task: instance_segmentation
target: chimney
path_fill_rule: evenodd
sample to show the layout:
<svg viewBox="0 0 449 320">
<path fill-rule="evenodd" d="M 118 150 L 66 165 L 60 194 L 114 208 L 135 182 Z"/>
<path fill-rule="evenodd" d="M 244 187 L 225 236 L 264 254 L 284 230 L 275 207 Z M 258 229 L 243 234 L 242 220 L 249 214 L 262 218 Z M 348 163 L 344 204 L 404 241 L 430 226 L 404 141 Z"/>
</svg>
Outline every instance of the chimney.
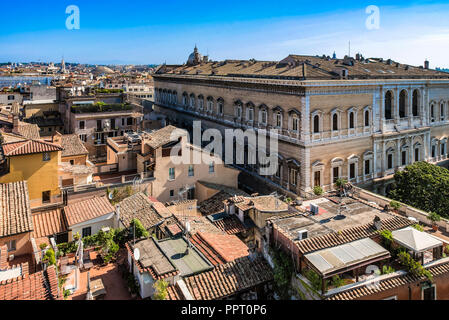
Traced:
<svg viewBox="0 0 449 320">
<path fill-rule="evenodd" d="M 381 230 L 382 226 L 382 222 L 380 218 L 377 216 L 375 216 L 373 223 L 376 230 L 379 230 L 377 231 Z"/>
<path fill-rule="evenodd" d="M 19 134 L 19 119 L 18 115 L 13 115 L 13 128 L 12 132 L 16 134 Z"/>
<path fill-rule="evenodd" d="M 424 64 L 424 68 L 427 69 L 431 68 L 430 67 L 430 64 L 428 60 L 425 60 Z"/>
<path fill-rule="evenodd" d="M 54 135 L 52 137 L 52 143 L 56 144 L 61 145 L 62 141 L 62 134 L 56 131 Z"/>
</svg>

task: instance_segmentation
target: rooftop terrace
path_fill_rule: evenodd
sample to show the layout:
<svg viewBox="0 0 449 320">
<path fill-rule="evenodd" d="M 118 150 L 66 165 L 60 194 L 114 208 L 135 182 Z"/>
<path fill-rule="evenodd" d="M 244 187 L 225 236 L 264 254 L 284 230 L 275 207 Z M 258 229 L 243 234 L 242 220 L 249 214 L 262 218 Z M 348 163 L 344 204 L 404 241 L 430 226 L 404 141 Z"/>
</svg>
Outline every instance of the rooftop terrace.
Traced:
<svg viewBox="0 0 449 320">
<path fill-rule="evenodd" d="M 184 277 L 194 275 L 206 271 L 213 269 L 213 267 L 210 262 L 209 262 L 192 247 L 189 249 L 187 255 L 186 252 L 188 245 L 184 238 L 179 237 L 174 239 L 165 240 L 158 242 L 159 246 L 170 259 L 180 272 L 180 275 Z"/>
</svg>

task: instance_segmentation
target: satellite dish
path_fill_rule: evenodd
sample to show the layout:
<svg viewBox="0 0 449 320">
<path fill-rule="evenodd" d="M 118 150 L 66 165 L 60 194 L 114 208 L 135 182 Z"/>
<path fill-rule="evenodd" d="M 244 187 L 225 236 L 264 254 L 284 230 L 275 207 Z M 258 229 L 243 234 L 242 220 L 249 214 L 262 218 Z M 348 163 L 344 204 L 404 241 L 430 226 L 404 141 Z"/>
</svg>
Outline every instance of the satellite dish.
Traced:
<svg viewBox="0 0 449 320">
<path fill-rule="evenodd" d="M 137 260 L 137 262 L 140 258 L 140 250 L 137 248 L 135 248 L 133 253 L 134 255 L 135 260 Z"/>
<path fill-rule="evenodd" d="M 110 192 L 108 196 L 109 200 L 112 200 L 113 198 L 113 192 Z"/>
<path fill-rule="evenodd" d="M 189 233 L 191 229 L 191 226 L 189 221 L 187 221 L 185 225 L 186 233 Z"/>
</svg>

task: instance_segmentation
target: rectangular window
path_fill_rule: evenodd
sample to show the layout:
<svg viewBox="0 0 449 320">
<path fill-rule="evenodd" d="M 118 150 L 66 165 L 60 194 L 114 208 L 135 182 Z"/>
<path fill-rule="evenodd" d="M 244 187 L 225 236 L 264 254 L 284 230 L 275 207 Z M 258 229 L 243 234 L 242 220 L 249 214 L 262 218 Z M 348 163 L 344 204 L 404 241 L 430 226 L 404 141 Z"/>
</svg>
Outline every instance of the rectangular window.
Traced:
<svg viewBox="0 0 449 320">
<path fill-rule="evenodd" d="M 262 111 L 261 114 L 261 122 L 262 124 L 266 124 L 267 122 L 267 113 L 266 111 Z"/>
<path fill-rule="evenodd" d="M 436 148 L 433 144 L 432 149 L 432 158 L 435 158 L 436 156 Z"/>
<path fill-rule="evenodd" d="M 82 238 L 84 238 L 90 236 L 91 236 L 91 231 L 92 233 L 91 227 L 85 227 L 87 228 L 83 228 L 82 231 Z"/>
<path fill-rule="evenodd" d="M 248 108 L 248 121 L 253 121 L 254 117 L 254 110 L 250 108 L 249 110 Z"/>
<path fill-rule="evenodd" d="M 370 169 L 370 160 L 365 160 L 365 175 L 369 175 L 371 170 Z"/>
<path fill-rule="evenodd" d="M 336 182 L 340 177 L 340 168 L 338 167 L 334 167 L 333 170 L 333 182 L 336 183 Z"/>
<path fill-rule="evenodd" d="M 85 121 L 80 121 L 79 124 L 79 128 L 80 130 L 84 130 L 85 128 Z"/>
<path fill-rule="evenodd" d="M 86 142 L 87 140 L 87 135 L 83 134 L 84 135 L 79 135 L 79 137 L 82 142 Z"/>
<path fill-rule="evenodd" d="M 194 166 L 192 165 L 190 165 L 188 171 L 188 175 L 189 177 L 193 177 L 194 175 Z"/>
<path fill-rule="evenodd" d="M 314 186 L 321 186 L 321 171 L 316 171 L 314 175 Z"/>
<path fill-rule="evenodd" d="M 9 101 L 14 100 L 15 100 L 15 96 L 13 95 L 9 95 L 8 98 Z"/>
<path fill-rule="evenodd" d="M 297 170 L 293 169 L 290 169 L 290 183 L 295 186 L 297 185 Z"/>
<path fill-rule="evenodd" d="M 435 286 L 431 286 L 431 287 L 424 288 L 422 289 L 423 295 L 423 300 L 436 300 L 436 288 Z"/>
<path fill-rule="evenodd" d="M 51 191 L 44 191 L 46 192 L 42 192 L 42 202 L 43 204 L 50 203 L 51 199 Z"/>
<path fill-rule="evenodd" d="M 170 197 L 174 197 L 174 190 L 170 190 Z"/>
<path fill-rule="evenodd" d="M 420 161 L 419 152 L 419 148 L 415 148 L 415 159 L 416 163 L 418 161 Z"/>
<path fill-rule="evenodd" d="M 43 161 L 45 162 L 50 161 L 51 157 L 50 153 L 46 152 L 44 152 L 43 155 Z"/>
<path fill-rule="evenodd" d="M 387 169 L 392 169 L 393 167 L 393 155 L 391 154 L 389 154 L 388 157 Z"/>
<path fill-rule="evenodd" d="M 122 120 L 121 123 L 122 121 L 122 126 L 126 125 L 125 124 L 125 118 L 120 119 Z"/>
<path fill-rule="evenodd" d="M 214 173 L 215 171 L 215 164 L 213 161 L 209 166 L 209 173 Z"/>
<path fill-rule="evenodd" d="M 297 117 L 293 117 L 292 121 L 292 125 L 293 131 L 297 132 L 299 127 L 299 119 Z"/>
<path fill-rule="evenodd" d="M 11 252 L 16 251 L 16 240 L 10 240 L 12 241 L 8 241 L 7 244 L 7 248 L 8 252 Z"/>
<path fill-rule="evenodd" d="M 127 119 L 127 125 L 129 126 L 133 124 L 133 119 L 134 118 L 130 117 L 128 118 Z"/>
<path fill-rule="evenodd" d="M 406 155 L 407 157 L 407 155 L 406 151 L 402 151 L 401 162 L 403 167 L 404 166 L 405 166 L 407 162 Z"/>
<path fill-rule="evenodd" d="M 356 177 L 356 167 L 355 163 L 351 163 L 353 164 L 350 164 L 350 179 L 355 179 Z"/>
<path fill-rule="evenodd" d="M 170 168 L 169 171 L 169 180 L 175 180 L 175 168 Z"/>
<path fill-rule="evenodd" d="M 282 116 L 279 112 L 276 116 L 276 127 L 281 128 L 282 126 Z"/>
</svg>

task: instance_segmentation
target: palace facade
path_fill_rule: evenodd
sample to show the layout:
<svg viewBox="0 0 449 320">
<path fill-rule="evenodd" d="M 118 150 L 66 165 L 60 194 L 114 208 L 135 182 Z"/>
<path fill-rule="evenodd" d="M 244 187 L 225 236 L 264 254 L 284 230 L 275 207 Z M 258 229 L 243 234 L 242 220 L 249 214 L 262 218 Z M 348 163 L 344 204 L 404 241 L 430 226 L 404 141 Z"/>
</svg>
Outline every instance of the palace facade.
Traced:
<svg viewBox="0 0 449 320">
<path fill-rule="evenodd" d="M 356 58 L 348 57 L 341 59 L 325 56 L 319 57 L 291 55 L 279 62 L 248 60 L 229 60 L 216 62 L 205 60 L 174 67 L 162 67 L 154 77 L 155 87 L 155 111 L 165 114 L 169 122 L 189 128 L 194 120 L 201 120 L 203 129 L 216 128 L 222 131 L 226 129 L 253 129 L 259 133 L 267 133 L 271 129 L 278 129 L 279 153 L 279 167 L 276 174 L 267 178 L 283 190 L 302 195 L 310 193 L 316 185 L 330 191 L 338 178 L 344 178 L 355 184 L 371 186 L 376 192 L 385 193 L 395 172 L 416 161 L 427 161 L 441 164 L 448 158 L 447 141 L 449 134 L 449 74 L 429 69 L 429 62 L 420 67 L 401 64 L 388 59 L 366 59 L 358 54 Z M 248 172 L 258 175 L 258 165 L 242 165 Z M 254 152 L 256 146 L 246 146 L 247 152 Z"/>
</svg>

